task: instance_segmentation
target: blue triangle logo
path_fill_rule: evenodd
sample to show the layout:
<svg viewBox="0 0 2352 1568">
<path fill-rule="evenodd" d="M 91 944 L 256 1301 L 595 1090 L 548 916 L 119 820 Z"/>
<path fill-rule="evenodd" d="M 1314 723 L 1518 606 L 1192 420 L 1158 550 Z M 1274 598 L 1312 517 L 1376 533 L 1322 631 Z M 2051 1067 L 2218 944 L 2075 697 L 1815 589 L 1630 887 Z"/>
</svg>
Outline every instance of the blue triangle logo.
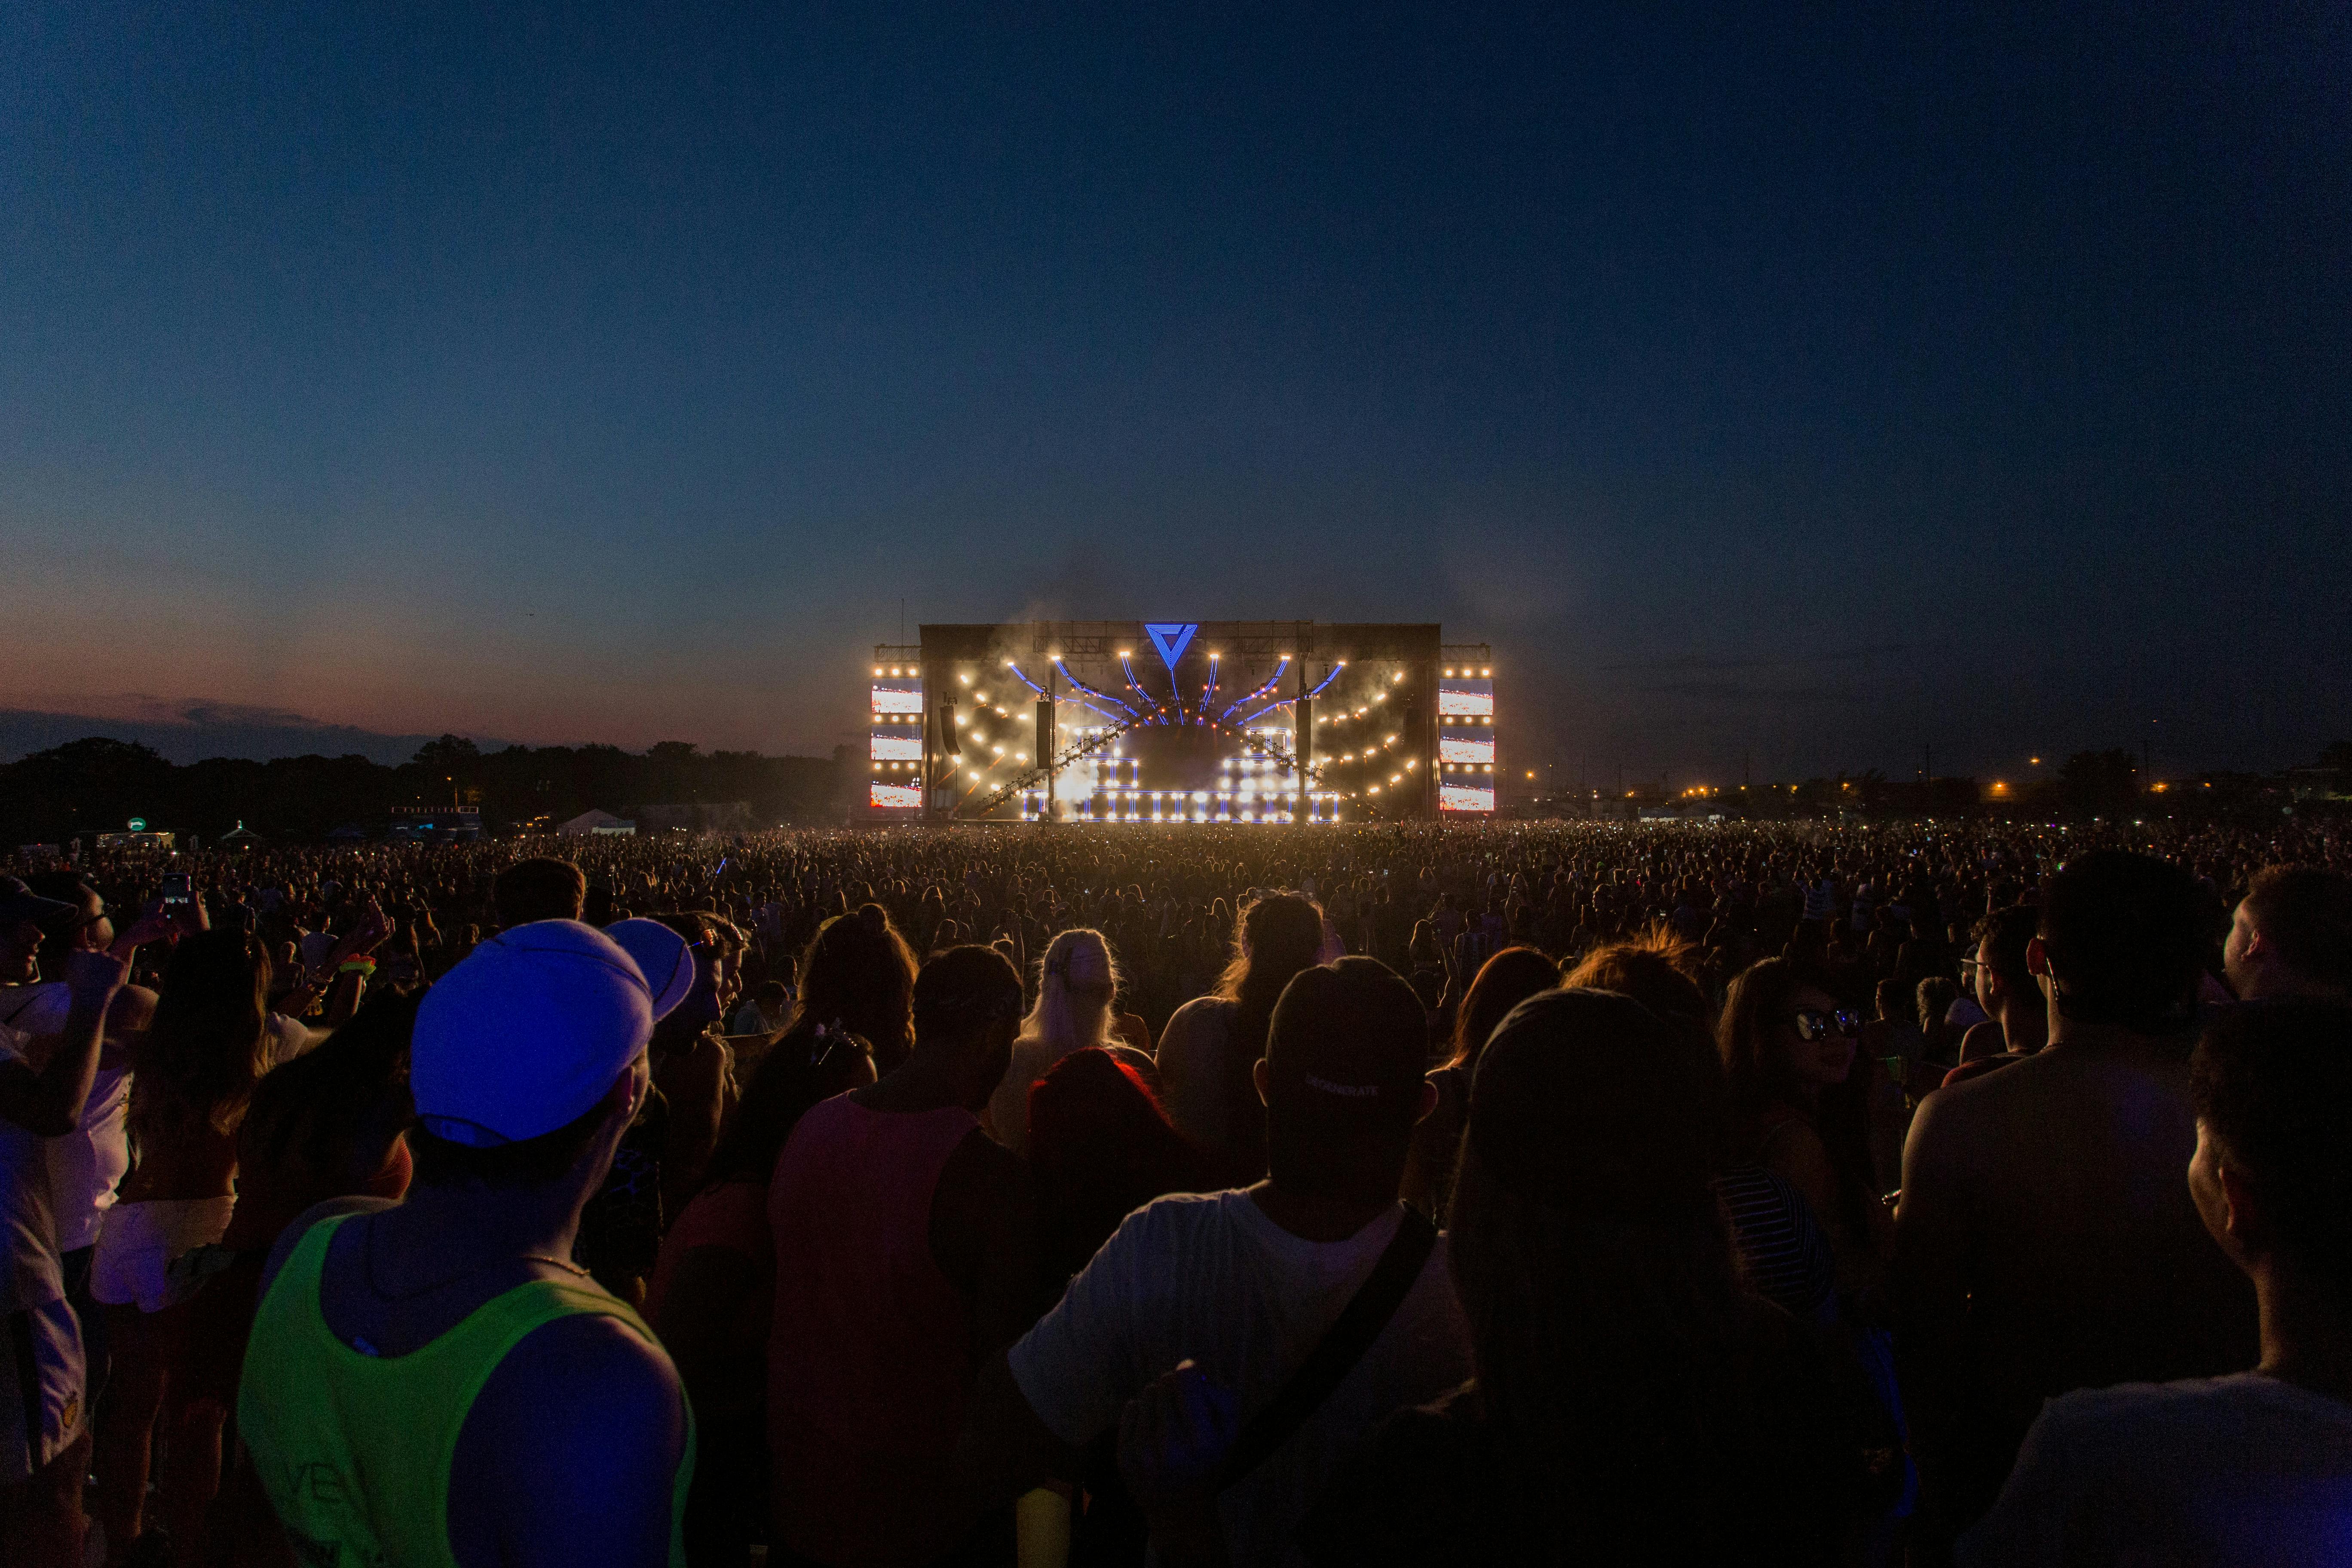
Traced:
<svg viewBox="0 0 2352 1568">
<path fill-rule="evenodd" d="M 1198 624 L 1163 623 L 1147 623 L 1144 628 L 1164 662 L 1172 673 L 1198 630 Z"/>
</svg>

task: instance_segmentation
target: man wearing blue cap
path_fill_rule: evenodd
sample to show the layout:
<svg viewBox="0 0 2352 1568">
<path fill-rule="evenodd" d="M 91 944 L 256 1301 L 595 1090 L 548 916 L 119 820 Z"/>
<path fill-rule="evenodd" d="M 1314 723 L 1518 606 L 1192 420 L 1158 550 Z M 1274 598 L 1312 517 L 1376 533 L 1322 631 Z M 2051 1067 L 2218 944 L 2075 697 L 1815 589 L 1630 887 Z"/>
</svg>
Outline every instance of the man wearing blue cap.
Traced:
<svg viewBox="0 0 2352 1568">
<path fill-rule="evenodd" d="M 570 1261 L 580 1216 L 649 1088 L 645 1051 L 655 1020 L 654 997 L 635 960 L 610 937 L 574 921 L 546 921 L 512 928 L 484 942 L 437 984 L 420 1005 L 412 1047 L 414 1184 L 401 1204 L 353 1198 L 321 1205 L 290 1227 L 272 1256 L 239 1392 L 238 1427 L 298 1556 L 311 1563 L 435 1565 L 682 1563 L 677 1521 L 692 1471 L 692 1425 L 674 1368 L 641 1320 Z"/>
</svg>

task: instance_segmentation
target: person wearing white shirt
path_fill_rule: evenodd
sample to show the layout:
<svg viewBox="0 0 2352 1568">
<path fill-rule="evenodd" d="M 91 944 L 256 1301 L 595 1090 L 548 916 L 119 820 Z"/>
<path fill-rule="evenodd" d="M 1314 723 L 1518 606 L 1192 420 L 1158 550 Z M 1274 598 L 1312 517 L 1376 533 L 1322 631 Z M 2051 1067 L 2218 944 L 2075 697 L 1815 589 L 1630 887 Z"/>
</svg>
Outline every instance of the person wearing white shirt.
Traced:
<svg viewBox="0 0 2352 1568">
<path fill-rule="evenodd" d="M 2080 1390 L 2046 1403 L 1994 1508 L 1958 1545 L 1962 1568 L 1974 1564 L 2306 1568 L 2352 1562 L 2352 1146 L 2342 1131 L 2352 1121 L 2352 1011 L 2338 1002 L 2245 1003 L 2210 1026 L 2191 1063 L 2198 1141 L 2187 1178 L 2208 1232 L 2256 1288 L 2262 1357 L 2253 1371 L 2216 1378 Z"/>
</svg>

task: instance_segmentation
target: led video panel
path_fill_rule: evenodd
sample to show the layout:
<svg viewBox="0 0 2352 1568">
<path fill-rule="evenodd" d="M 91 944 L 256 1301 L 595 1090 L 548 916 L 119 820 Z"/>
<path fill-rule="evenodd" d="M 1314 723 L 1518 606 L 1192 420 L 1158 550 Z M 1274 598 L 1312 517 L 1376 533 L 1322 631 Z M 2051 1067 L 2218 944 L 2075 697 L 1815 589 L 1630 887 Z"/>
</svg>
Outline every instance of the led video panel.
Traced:
<svg viewBox="0 0 2352 1568">
<path fill-rule="evenodd" d="M 922 792 L 919 784 L 890 783 L 877 780 L 869 784 L 869 803 L 873 807 L 894 809 L 919 809 L 922 804 Z"/>
<path fill-rule="evenodd" d="M 919 722 L 924 711 L 922 686 L 919 679 L 877 679 L 871 684 L 872 713 L 878 718 L 887 715 L 907 715 Z"/>
<path fill-rule="evenodd" d="M 1496 742 L 1491 733 L 1480 733 L 1474 737 L 1442 734 L 1439 741 L 1439 758 L 1442 763 L 1492 763 L 1496 759 Z"/>
<path fill-rule="evenodd" d="M 1490 679 L 1441 679 L 1437 690 L 1437 712 L 1441 719 L 1452 717 L 1492 717 L 1495 712 L 1494 683 Z"/>
<path fill-rule="evenodd" d="M 877 761 L 919 761 L 922 755 L 922 737 L 919 726 L 877 726 L 869 732 L 869 758 Z"/>
<path fill-rule="evenodd" d="M 1449 783 L 1442 784 L 1439 791 L 1439 808 L 1441 812 L 1469 813 L 1492 813 L 1495 809 L 1496 794 L 1492 784 L 1457 784 Z"/>
</svg>

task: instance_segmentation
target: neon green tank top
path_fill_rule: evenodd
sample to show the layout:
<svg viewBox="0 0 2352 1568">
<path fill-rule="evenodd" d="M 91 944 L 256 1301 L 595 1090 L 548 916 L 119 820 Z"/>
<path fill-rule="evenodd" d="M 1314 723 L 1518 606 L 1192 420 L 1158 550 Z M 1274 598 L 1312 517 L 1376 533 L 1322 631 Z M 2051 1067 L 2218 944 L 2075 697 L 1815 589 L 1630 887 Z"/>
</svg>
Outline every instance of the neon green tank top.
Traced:
<svg viewBox="0 0 2352 1568">
<path fill-rule="evenodd" d="M 651 1331 L 633 1310 L 592 1284 L 534 1280 L 501 1293 L 419 1350 L 395 1357 L 368 1357 L 334 1337 L 318 1305 L 321 1273 L 330 1241 L 346 1215 L 310 1226 L 257 1307 L 237 1399 L 238 1431 L 299 1560 L 317 1568 L 458 1568 L 448 1538 L 447 1501 L 453 1458 L 464 1423 L 480 1389 L 509 1352 L 533 1330 L 565 1316 L 597 1315 L 618 1320 L 657 1346 Z M 674 1484 L 669 1563 L 683 1568 L 680 1523 L 695 1463 L 694 1431 L 689 1409 L 687 1447 Z"/>
</svg>

